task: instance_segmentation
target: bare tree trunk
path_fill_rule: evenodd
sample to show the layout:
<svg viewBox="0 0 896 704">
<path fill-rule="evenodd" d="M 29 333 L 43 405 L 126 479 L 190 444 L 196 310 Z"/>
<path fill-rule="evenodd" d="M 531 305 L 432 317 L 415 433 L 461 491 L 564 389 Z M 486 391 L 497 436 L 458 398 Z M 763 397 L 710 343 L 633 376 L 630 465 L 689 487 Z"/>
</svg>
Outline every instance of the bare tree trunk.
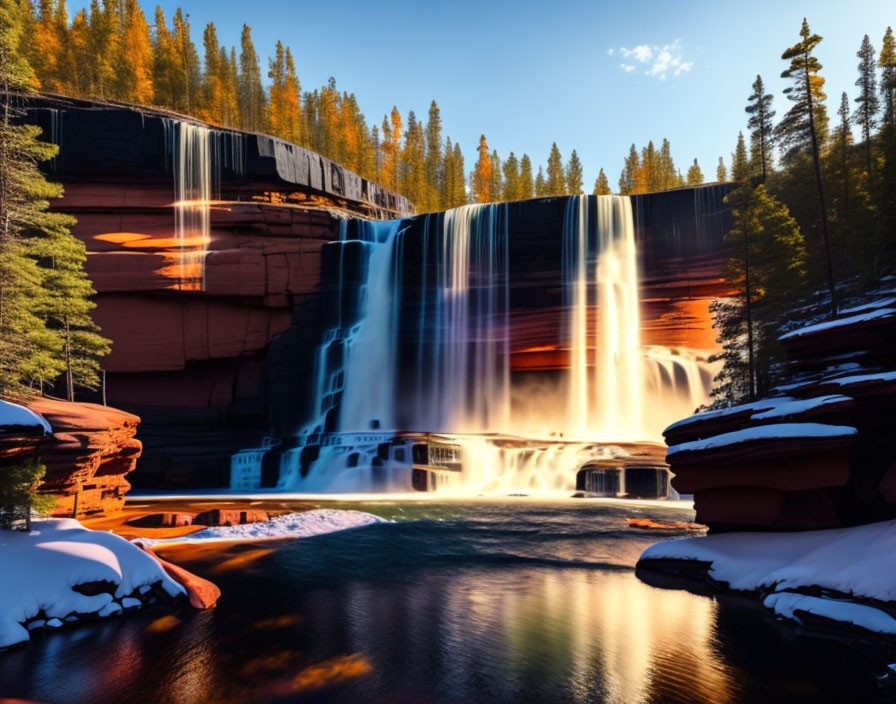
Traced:
<svg viewBox="0 0 896 704">
<path fill-rule="evenodd" d="M 67 314 L 64 318 L 65 346 L 66 378 L 66 396 L 68 401 L 74 401 L 74 391 L 73 376 L 71 354 L 71 341 L 69 320 Z"/>
</svg>

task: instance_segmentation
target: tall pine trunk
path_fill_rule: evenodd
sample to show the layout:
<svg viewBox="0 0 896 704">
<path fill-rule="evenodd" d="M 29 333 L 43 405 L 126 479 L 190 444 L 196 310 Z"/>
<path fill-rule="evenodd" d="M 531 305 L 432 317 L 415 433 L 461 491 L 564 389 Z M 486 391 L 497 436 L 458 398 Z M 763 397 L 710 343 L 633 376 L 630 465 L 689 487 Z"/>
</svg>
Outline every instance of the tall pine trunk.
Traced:
<svg viewBox="0 0 896 704">
<path fill-rule="evenodd" d="M 814 114 L 814 106 L 809 69 L 809 55 L 807 51 L 804 56 L 805 70 L 805 79 L 808 107 L 808 114 L 815 175 L 821 215 L 822 230 L 825 247 L 829 292 L 831 300 L 831 318 L 836 317 L 837 309 L 836 288 L 834 279 L 826 209 L 820 163 L 820 159 Z"/>
<path fill-rule="evenodd" d="M 744 239 L 744 257 L 745 279 L 746 306 L 747 324 L 748 350 L 749 374 L 749 389 L 750 401 L 754 401 L 756 394 L 755 371 L 753 330 L 752 311 L 752 298 L 749 255 L 749 240 L 745 230 Z"/>
</svg>

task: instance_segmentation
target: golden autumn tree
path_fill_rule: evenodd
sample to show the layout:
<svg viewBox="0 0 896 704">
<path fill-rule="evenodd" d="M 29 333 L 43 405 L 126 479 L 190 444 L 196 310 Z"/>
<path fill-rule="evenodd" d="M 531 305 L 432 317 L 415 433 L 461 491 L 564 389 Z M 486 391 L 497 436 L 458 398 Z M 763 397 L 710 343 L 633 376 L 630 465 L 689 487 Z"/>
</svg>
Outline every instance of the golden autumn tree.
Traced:
<svg viewBox="0 0 896 704">
<path fill-rule="evenodd" d="M 478 150 L 479 156 L 473 172 L 473 195 L 477 203 L 485 203 L 490 202 L 491 196 L 490 191 L 492 179 L 492 163 L 485 135 L 483 134 L 480 138 Z"/>
<path fill-rule="evenodd" d="M 39 0 L 37 18 L 34 18 L 31 3 L 23 4 L 25 27 L 22 43 L 22 48 L 33 69 L 34 87 L 46 91 L 60 93 L 66 91 L 67 86 L 63 76 L 63 50 L 67 28 L 64 22 L 60 28 L 52 0 Z"/>
<path fill-rule="evenodd" d="M 150 104 L 154 97 L 153 74 L 153 51 L 147 22 L 137 0 L 126 0 L 124 8 L 123 30 L 117 77 L 119 84 L 119 95 L 123 100 L 140 104 Z"/>
</svg>

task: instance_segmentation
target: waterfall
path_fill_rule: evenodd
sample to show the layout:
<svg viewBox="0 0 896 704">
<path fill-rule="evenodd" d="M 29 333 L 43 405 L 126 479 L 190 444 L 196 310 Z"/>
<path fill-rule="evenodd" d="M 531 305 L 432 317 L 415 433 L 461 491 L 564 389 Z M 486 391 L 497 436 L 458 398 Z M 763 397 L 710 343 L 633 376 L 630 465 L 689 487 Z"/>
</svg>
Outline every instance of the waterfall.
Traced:
<svg viewBox="0 0 896 704">
<path fill-rule="evenodd" d="M 417 372 L 412 394 L 416 421 L 415 430 L 461 432 L 508 431 L 510 422 L 509 285 L 509 255 L 506 204 L 479 204 L 459 207 L 424 222 L 424 262 L 434 262 L 435 281 L 430 282 L 423 278 L 420 291 L 421 303 L 417 327 Z"/>
<path fill-rule="evenodd" d="M 355 332 L 347 338 L 345 343 L 344 382 L 339 428 L 343 431 L 362 430 L 374 428 L 396 429 L 394 410 L 396 387 L 395 377 L 401 266 L 399 227 L 400 221 L 375 222 L 359 221 L 359 237 L 368 247 L 366 282 L 362 289 L 361 320 Z M 340 238 L 345 239 L 345 225 Z"/>
<path fill-rule="evenodd" d="M 570 356 L 564 379 L 552 383 L 548 396 L 512 383 L 510 371 L 510 230 L 507 204 L 469 205 L 419 219 L 413 242 L 405 241 L 411 228 L 399 222 L 343 222 L 339 242 L 329 245 L 336 287 L 324 308 L 332 312 L 331 328 L 325 331 L 315 360 L 313 419 L 281 455 L 279 488 L 316 492 L 411 491 L 411 464 L 428 464 L 410 457 L 426 442 L 460 461 L 459 488 L 465 491 L 569 491 L 575 487 L 576 470 L 588 462 L 623 462 L 634 446 L 613 444 L 657 439 L 663 426 L 706 400 L 712 375 L 695 352 L 641 345 L 637 254 L 630 198 L 617 196 L 569 197 L 564 218 L 559 283 L 563 289 L 565 342 Z M 405 250 L 413 245 L 416 258 L 405 260 Z M 537 417 L 532 428 L 519 419 Z"/>
<path fill-rule="evenodd" d="M 212 195 L 212 163 L 211 130 L 207 127 L 191 123 L 176 121 L 177 129 L 173 142 L 174 152 L 175 230 L 178 248 L 179 289 L 205 289 L 205 260 L 210 237 L 210 203 Z"/>
<path fill-rule="evenodd" d="M 641 408 L 644 387 L 641 367 L 640 322 L 637 259 L 631 203 L 629 198 L 621 196 L 584 197 L 575 195 L 568 200 L 563 235 L 563 268 L 564 302 L 568 320 L 569 368 L 565 433 L 571 438 L 644 439 Z"/>
</svg>

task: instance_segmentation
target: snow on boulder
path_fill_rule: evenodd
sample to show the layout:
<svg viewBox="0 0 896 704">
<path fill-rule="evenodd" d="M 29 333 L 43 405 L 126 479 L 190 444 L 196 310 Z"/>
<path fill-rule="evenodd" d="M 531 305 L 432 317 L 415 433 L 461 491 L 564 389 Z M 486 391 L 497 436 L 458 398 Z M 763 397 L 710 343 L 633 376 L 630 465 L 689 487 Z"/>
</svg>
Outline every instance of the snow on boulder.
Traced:
<svg viewBox="0 0 896 704">
<path fill-rule="evenodd" d="M 896 308 L 877 308 L 868 312 L 806 326 L 787 333 L 778 338 L 783 342 L 799 337 L 838 330 L 839 329 L 877 320 L 896 317 Z"/>
<path fill-rule="evenodd" d="M 360 511 L 332 509 L 317 509 L 308 511 L 281 515 L 264 522 L 227 526 L 210 527 L 181 537 L 153 539 L 139 538 L 142 543 L 149 545 L 190 542 L 259 540 L 304 538 L 317 536 L 350 529 L 388 522 L 379 516 Z"/>
<path fill-rule="evenodd" d="M 44 432 L 48 434 L 52 432 L 51 426 L 43 417 L 23 406 L 9 402 L 0 400 L 0 431 L 7 432 L 14 428 L 41 428 Z"/>
<path fill-rule="evenodd" d="M 671 457 L 680 453 L 704 451 L 752 441 L 792 439 L 825 438 L 851 436 L 857 433 L 855 428 L 847 426 L 840 426 L 817 423 L 780 423 L 752 427 L 707 438 L 675 445 L 669 447 L 667 457 Z"/>
<path fill-rule="evenodd" d="M 89 530 L 73 519 L 46 519 L 32 522 L 32 532 L 0 531 L 0 631 L 0 649 L 28 640 L 28 630 L 23 626 L 38 617 L 49 622 L 55 619 L 69 621 L 71 616 L 107 616 L 121 611 L 121 601 L 139 593 L 142 586 L 155 586 L 173 598 L 184 593 L 183 588 L 170 578 L 152 557 L 122 538 L 111 533 Z M 79 585 L 107 585 L 106 589 L 76 589 Z"/>
<path fill-rule="evenodd" d="M 800 619 L 799 613 L 811 613 L 828 619 L 852 624 L 875 632 L 896 633 L 896 620 L 876 606 L 882 603 L 896 607 L 896 520 L 846 528 L 788 533 L 745 532 L 676 539 L 658 543 L 644 550 L 637 567 L 662 570 L 664 563 L 681 567 L 682 561 L 709 565 L 706 574 L 716 582 L 726 584 L 732 590 L 766 594 L 764 604 L 783 617 Z"/>
</svg>

